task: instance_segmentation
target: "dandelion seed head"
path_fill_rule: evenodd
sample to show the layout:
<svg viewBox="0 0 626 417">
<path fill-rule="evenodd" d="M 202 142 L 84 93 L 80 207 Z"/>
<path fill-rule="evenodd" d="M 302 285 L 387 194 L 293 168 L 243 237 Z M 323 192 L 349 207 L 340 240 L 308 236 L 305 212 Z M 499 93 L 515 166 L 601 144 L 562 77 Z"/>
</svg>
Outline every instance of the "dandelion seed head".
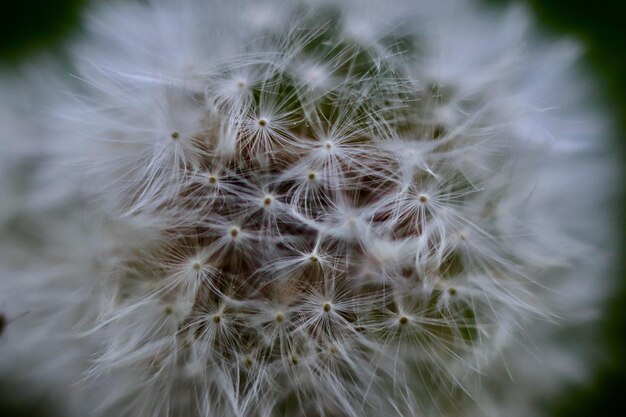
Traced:
<svg viewBox="0 0 626 417">
<path fill-rule="evenodd" d="M 163 0 L 103 7 L 86 41 L 72 48 L 77 76 L 66 99 L 51 102 L 63 123 L 53 129 L 58 148 L 41 152 L 60 173 L 63 199 L 76 204 L 67 216 L 103 216 L 101 228 L 71 225 L 72 238 L 63 239 L 51 228 L 67 205 L 55 203 L 32 224 L 49 234 L 40 246 L 51 267 L 38 267 L 24 283 L 11 281 L 10 289 L 47 281 L 67 306 L 51 306 L 48 293 L 34 294 L 32 304 L 42 304 L 66 333 L 85 343 L 79 375 L 96 387 L 94 411 L 103 415 L 270 417 L 282 415 L 341 416 L 515 415 L 505 410 L 499 392 L 514 385 L 499 379 L 509 367 L 526 368 L 516 359 L 525 333 L 557 320 L 556 306 L 568 303 L 559 279 L 577 258 L 567 222 L 572 205 L 600 203 L 593 193 L 582 201 L 558 181 L 572 166 L 555 164 L 548 148 L 585 149 L 570 142 L 571 131 L 537 111 L 533 100 L 554 94 L 557 109 L 561 91 L 533 80 L 539 70 L 565 71 L 569 66 L 522 47 L 528 17 L 514 12 L 486 22 L 462 1 L 463 13 L 449 11 L 453 2 L 345 1 L 333 5 L 255 1 L 232 4 L 186 0 L 175 7 Z M 59 239 L 69 242 L 66 249 L 53 248 Z M 528 388 L 525 399 L 542 393 Z M 11 327 L 1 310 L 2 327 Z"/>
</svg>

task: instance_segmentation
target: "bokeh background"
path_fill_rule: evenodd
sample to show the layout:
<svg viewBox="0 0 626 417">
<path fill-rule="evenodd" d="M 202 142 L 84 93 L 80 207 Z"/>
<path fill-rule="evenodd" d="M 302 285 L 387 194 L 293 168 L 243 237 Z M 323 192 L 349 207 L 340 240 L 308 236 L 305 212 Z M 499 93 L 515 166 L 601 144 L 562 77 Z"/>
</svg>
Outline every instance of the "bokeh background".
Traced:
<svg viewBox="0 0 626 417">
<path fill-rule="evenodd" d="M 615 152 L 621 156 L 622 167 L 626 167 L 626 0 L 481 0 L 491 7 L 501 7 L 515 2 L 528 4 L 537 16 L 545 31 L 557 35 L 568 35 L 577 38 L 587 49 L 586 60 L 590 69 L 598 78 L 604 105 L 614 121 L 613 137 Z M 622 175 L 621 198 L 615 199 L 616 209 L 620 214 L 619 222 L 614 226 L 621 232 L 620 259 L 614 278 L 620 284 L 606 308 L 600 343 L 607 346 L 606 357 L 600 358 L 593 378 L 584 385 L 571 386 L 565 395 L 551 400 L 549 406 L 554 417 L 587 417 L 594 416 L 609 417 L 623 415 L 626 410 L 626 232 L 626 176 Z M 60 53 L 63 39 L 80 33 L 79 18 L 88 0 L 0 0 L 0 70 L 13 67 L 19 67 L 20 63 L 41 52 Z M 24 387 L 15 386 L 11 381 L 0 381 L 0 417 L 52 417 L 57 415 L 44 398 L 33 398 L 27 403 L 17 402 L 14 398 Z"/>
</svg>

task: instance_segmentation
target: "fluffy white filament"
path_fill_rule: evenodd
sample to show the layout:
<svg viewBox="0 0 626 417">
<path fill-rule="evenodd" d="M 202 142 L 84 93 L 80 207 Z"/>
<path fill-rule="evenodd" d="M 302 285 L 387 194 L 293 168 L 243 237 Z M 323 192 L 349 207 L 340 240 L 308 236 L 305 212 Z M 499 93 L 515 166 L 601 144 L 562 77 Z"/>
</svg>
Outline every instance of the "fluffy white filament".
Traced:
<svg viewBox="0 0 626 417">
<path fill-rule="evenodd" d="M 17 83 L 4 74 L 2 93 L 2 199 L 0 203 L 2 319 L 0 375 L 12 373 L 38 393 L 56 394 L 66 413 L 135 416 L 269 417 L 274 416 L 535 416 L 534 402 L 556 391 L 557 381 L 586 374 L 571 341 L 580 340 L 610 282 L 603 276 L 611 259 L 608 200 L 613 162 L 606 154 L 604 120 L 585 104 L 583 77 L 570 69 L 578 54 L 575 45 L 535 40 L 523 9 L 494 13 L 464 1 L 237 2 L 154 0 L 94 6 L 83 38 L 68 46 L 71 70 L 27 70 Z"/>
</svg>

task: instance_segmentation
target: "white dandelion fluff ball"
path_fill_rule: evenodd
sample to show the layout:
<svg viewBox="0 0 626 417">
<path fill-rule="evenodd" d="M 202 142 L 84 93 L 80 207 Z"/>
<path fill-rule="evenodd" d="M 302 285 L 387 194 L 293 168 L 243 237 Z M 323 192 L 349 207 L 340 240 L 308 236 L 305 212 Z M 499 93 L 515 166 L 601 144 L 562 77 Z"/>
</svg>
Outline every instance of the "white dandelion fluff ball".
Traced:
<svg viewBox="0 0 626 417">
<path fill-rule="evenodd" d="M 607 149 L 607 122 L 592 106 L 589 80 L 576 67 L 579 48 L 570 41 L 547 41 L 536 34 L 524 8 L 491 11 L 465 1 L 346 1 L 322 2 L 153 0 L 94 5 L 85 18 L 85 33 L 67 46 L 67 60 L 47 58 L 17 74 L 2 75 L 2 164 L 0 222 L 2 233 L 0 374 L 29 386 L 23 395 L 50 394 L 68 415 L 260 417 L 285 416 L 540 416 L 540 405 L 558 392 L 559 382 L 583 379 L 598 306 L 611 287 L 607 272 L 612 259 L 609 202 L 615 164 Z"/>
</svg>

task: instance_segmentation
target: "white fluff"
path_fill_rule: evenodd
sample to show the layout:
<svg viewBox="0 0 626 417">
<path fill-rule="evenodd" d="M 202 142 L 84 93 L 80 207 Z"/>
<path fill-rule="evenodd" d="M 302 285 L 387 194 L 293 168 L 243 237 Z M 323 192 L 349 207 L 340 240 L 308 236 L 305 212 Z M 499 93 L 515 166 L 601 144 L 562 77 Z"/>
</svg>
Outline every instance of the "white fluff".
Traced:
<svg viewBox="0 0 626 417">
<path fill-rule="evenodd" d="M 467 1 L 236 2 L 152 0 L 94 6 L 85 17 L 86 34 L 68 45 L 71 70 L 60 70 L 51 57 L 17 74 L 2 74 L 0 214 L 0 312 L 6 323 L 0 338 L 0 374 L 30 385 L 34 394 L 54 395 L 67 415 L 262 417 L 281 416 L 535 416 L 544 412 L 537 404 L 557 394 L 563 383 L 584 379 L 590 367 L 585 358 L 601 304 L 613 284 L 607 276 L 614 254 L 610 203 L 617 164 L 608 149 L 606 119 L 593 106 L 589 80 L 577 68 L 578 47 L 570 41 L 547 41 L 536 36 L 525 9 L 488 10 Z"/>
</svg>

